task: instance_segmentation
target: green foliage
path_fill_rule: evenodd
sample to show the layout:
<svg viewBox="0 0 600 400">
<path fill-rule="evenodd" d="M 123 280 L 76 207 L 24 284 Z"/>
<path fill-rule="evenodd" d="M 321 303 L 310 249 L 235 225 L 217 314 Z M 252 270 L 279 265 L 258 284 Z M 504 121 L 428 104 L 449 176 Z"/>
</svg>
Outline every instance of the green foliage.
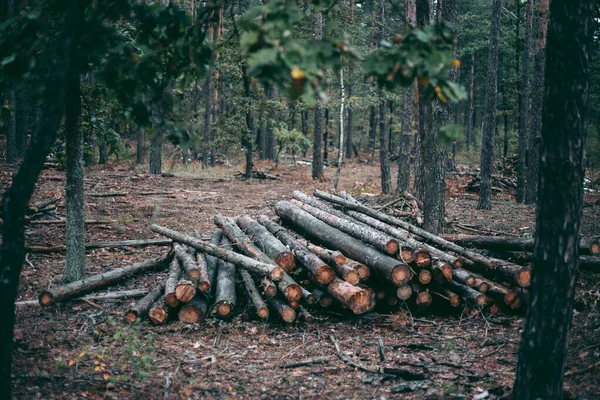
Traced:
<svg viewBox="0 0 600 400">
<path fill-rule="evenodd" d="M 463 126 L 456 124 L 445 124 L 440 127 L 439 134 L 439 141 L 442 145 L 447 146 L 452 144 L 461 140 L 463 136 Z"/>
<path fill-rule="evenodd" d="M 301 153 L 307 151 L 311 145 L 311 142 L 300 132 L 295 129 L 288 130 L 284 127 L 281 127 L 274 129 L 275 137 L 278 148 L 277 157 L 277 163 L 282 150 L 289 151 L 292 155 L 294 165 L 296 161 L 295 157 L 296 153 Z"/>
</svg>

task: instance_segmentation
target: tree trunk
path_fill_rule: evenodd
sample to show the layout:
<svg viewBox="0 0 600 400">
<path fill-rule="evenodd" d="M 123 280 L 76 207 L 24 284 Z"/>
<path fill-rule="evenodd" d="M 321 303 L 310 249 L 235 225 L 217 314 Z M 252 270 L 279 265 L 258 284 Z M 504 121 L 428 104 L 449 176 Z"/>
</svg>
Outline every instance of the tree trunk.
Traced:
<svg viewBox="0 0 600 400">
<path fill-rule="evenodd" d="M 279 299 L 274 298 L 267 300 L 267 302 L 271 308 L 284 322 L 288 323 L 292 323 L 296 318 L 296 313 L 293 308 L 292 308 Z"/>
<path fill-rule="evenodd" d="M 344 120 L 345 98 L 344 86 L 343 67 L 340 71 L 340 84 L 341 98 L 339 120 L 339 135 L 338 158 L 338 163 L 336 171 L 336 176 L 334 184 L 334 191 L 337 191 L 338 184 L 342 166 L 344 151 Z"/>
<path fill-rule="evenodd" d="M 498 60 L 500 40 L 500 24 L 502 5 L 502 0 L 494 0 L 492 10 L 492 18 L 489 50 L 488 57 L 488 65 L 487 80 L 485 98 L 485 116 L 482 137 L 481 164 L 481 182 L 479 192 L 479 200 L 477 209 L 487 210 L 491 209 L 491 184 L 493 169 L 494 147 L 494 132 L 496 128 L 497 110 L 497 88 Z"/>
<path fill-rule="evenodd" d="M 408 85 L 404 90 L 403 101 L 404 101 L 402 114 L 401 129 L 400 154 L 398 167 L 397 190 L 398 194 L 409 190 L 410 178 L 411 141 L 414 127 L 414 112 L 415 108 L 414 97 L 414 85 Z M 409 0 L 409 6 L 413 8 L 408 8 L 413 12 L 410 16 L 414 22 L 414 0 Z M 409 15 L 407 14 L 407 25 L 410 26 L 408 20 Z"/>
<path fill-rule="evenodd" d="M 194 258 L 178 243 L 174 243 L 173 248 L 175 255 L 178 259 L 182 268 L 185 273 L 185 277 L 189 280 L 196 281 L 200 279 L 201 274 L 200 269 L 194 260 Z"/>
<path fill-rule="evenodd" d="M 380 156 L 380 168 L 382 191 L 383 194 L 389 194 L 392 190 L 390 166 L 389 153 L 389 141 L 387 121 L 387 102 L 383 96 L 383 90 L 380 88 L 379 95 L 379 122 Z"/>
<path fill-rule="evenodd" d="M 467 112 L 466 121 L 466 149 L 469 153 L 471 144 L 474 140 L 473 130 L 474 108 L 474 89 L 475 67 L 475 54 L 474 51 L 471 55 L 470 78 L 469 91 L 469 95 Z"/>
<path fill-rule="evenodd" d="M 374 158 L 375 151 L 376 145 L 375 146 L 377 134 L 377 115 L 375 106 L 371 105 L 369 109 L 369 149 L 371 153 L 371 158 Z"/>
<path fill-rule="evenodd" d="M 189 302 L 182 306 L 178 314 L 178 320 L 187 323 L 199 323 L 205 320 L 208 310 L 208 306 L 207 301 L 202 295 L 198 295 Z"/>
<path fill-rule="evenodd" d="M 145 132 L 145 128 L 137 126 L 136 138 L 137 142 L 136 149 L 136 164 L 143 164 L 145 160 L 145 143 L 146 137 Z"/>
<path fill-rule="evenodd" d="M 17 133 L 16 110 L 16 96 L 15 91 L 11 89 L 8 93 L 8 103 L 10 107 L 10 113 L 8 121 L 7 132 L 7 139 L 6 146 L 7 144 L 6 155 L 6 162 L 9 164 L 13 164 L 17 162 Z"/>
<path fill-rule="evenodd" d="M 410 272 L 408 268 L 405 264 L 385 255 L 355 238 L 346 234 L 314 217 L 310 214 L 295 206 L 285 201 L 281 201 L 276 204 L 275 211 L 282 218 L 297 226 L 326 245 L 331 248 L 337 249 L 349 257 L 367 265 L 373 270 L 379 273 L 383 277 L 398 286 L 407 282 L 410 278 Z"/>
<path fill-rule="evenodd" d="M 534 60 L 534 70 L 532 86 L 532 97 L 531 118 L 529 136 L 529 147 L 527 157 L 527 171 L 525 201 L 526 204 L 535 204 L 537 199 L 539 174 L 540 152 L 539 150 L 541 138 L 543 109 L 544 103 L 544 73 L 546 53 L 546 44 L 548 24 L 548 14 L 549 0 L 540 0 L 539 6 L 538 29 Z"/>
<path fill-rule="evenodd" d="M 347 110 L 347 137 L 345 145 L 345 155 L 347 159 L 351 159 L 353 151 L 353 111 L 352 98 L 353 94 L 352 73 L 353 73 L 352 62 L 349 68 L 348 93 L 348 104 L 346 108 Z"/>
<path fill-rule="evenodd" d="M 265 120 L 264 103 L 263 103 L 259 112 L 258 120 L 257 139 L 256 141 L 258 146 L 258 151 L 259 159 L 262 160 L 266 158 L 266 144 L 267 138 Z"/>
<path fill-rule="evenodd" d="M 260 215 L 258 218 L 258 222 L 264 226 L 284 244 L 294 252 L 295 256 L 302 266 L 310 273 L 312 278 L 318 283 L 323 284 L 327 284 L 331 282 L 335 276 L 335 272 L 318 257 L 297 241 L 287 230 L 271 220 L 266 215 Z"/>
<path fill-rule="evenodd" d="M 173 257 L 169 265 L 169 269 L 167 277 L 165 284 L 164 299 L 169 306 L 173 308 L 178 306 L 179 302 L 176 296 L 175 290 L 182 274 L 181 266 L 179 261 L 177 257 Z"/>
<path fill-rule="evenodd" d="M 263 276 L 267 276 L 276 281 L 281 280 L 284 271 L 273 263 L 269 264 L 257 261 L 249 257 L 206 243 L 191 236 L 154 224 L 149 228 L 153 231 L 164 236 L 170 237 L 174 240 L 195 248 L 205 253 L 232 263 L 242 267 L 250 271 Z"/>
<path fill-rule="evenodd" d="M 148 260 L 123 267 L 111 270 L 105 273 L 99 274 L 55 288 L 42 291 L 39 296 L 40 305 L 47 306 L 73 297 L 77 295 L 98 289 L 112 284 L 125 277 L 150 270 L 160 270 L 166 265 L 172 255 L 170 253 L 159 258 Z"/>
<path fill-rule="evenodd" d="M 516 199 L 517 203 L 525 203 L 527 164 L 527 141 L 529 129 L 530 99 L 530 91 L 529 87 L 530 75 L 530 62 L 532 31 L 533 0 L 527 0 L 525 31 L 525 37 L 523 53 L 523 67 L 521 72 L 521 76 L 519 96 L 519 127 L 518 150 L 517 175 L 517 190 Z"/>
<path fill-rule="evenodd" d="M 323 152 L 322 148 L 323 144 L 322 107 L 318 101 L 314 111 L 314 121 L 313 144 L 312 176 L 314 180 L 324 180 L 323 165 Z M 316 13 L 315 40 L 321 40 L 323 37 L 323 14 L 319 9 Z"/>
<path fill-rule="evenodd" d="M 563 397 L 563 380 L 567 349 L 569 328 L 572 322 L 575 288 L 578 275 L 579 238 L 583 199 L 585 120 L 588 97 L 590 66 L 590 51 L 593 38 L 595 1 L 589 0 L 575 2 L 567 0 L 552 0 L 551 7 L 552 22 L 549 27 L 545 74 L 546 87 L 544 93 L 542 133 L 540 152 L 540 169 L 533 270 L 533 284 L 531 288 L 526 322 L 524 327 L 513 393 L 514 399 L 528 399 L 535 398 L 558 399 Z"/>
<path fill-rule="evenodd" d="M 212 126 L 211 128 L 213 109 L 213 99 L 212 95 L 213 85 L 213 73 L 208 73 L 206 78 L 204 91 L 205 109 L 204 118 L 203 145 L 202 158 L 202 162 L 205 167 L 209 166 L 210 162 L 210 150 L 212 146 Z"/>
<path fill-rule="evenodd" d="M 270 160 L 274 160 L 276 151 L 276 143 L 274 131 L 275 117 L 276 117 L 274 101 L 275 102 L 277 95 L 275 86 L 271 86 L 268 91 L 268 98 L 271 103 L 271 108 L 267 116 L 266 127 L 265 155 L 265 157 Z"/>
<path fill-rule="evenodd" d="M 20 158 L 24 157 L 27 146 L 27 135 L 29 128 L 27 120 L 31 111 L 29 108 L 30 105 L 25 93 L 17 93 L 15 98 L 16 102 L 14 110 L 16 114 L 15 120 L 16 124 L 16 137 L 17 157 Z"/>
</svg>

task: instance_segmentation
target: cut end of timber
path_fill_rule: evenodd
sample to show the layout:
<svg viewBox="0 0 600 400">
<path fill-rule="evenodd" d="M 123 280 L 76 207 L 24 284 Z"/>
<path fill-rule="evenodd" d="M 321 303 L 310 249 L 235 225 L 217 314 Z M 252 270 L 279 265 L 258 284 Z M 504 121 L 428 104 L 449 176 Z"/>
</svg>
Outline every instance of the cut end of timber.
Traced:
<svg viewBox="0 0 600 400">
<path fill-rule="evenodd" d="M 324 308 L 326 308 L 330 306 L 332 304 L 333 298 L 329 296 L 325 295 L 326 296 L 322 296 L 319 301 L 319 305 Z"/>
<path fill-rule="evenodd" d="M 505 294 L 504 299 L 504 301 L 506 305 L 510 305 L 514 302 L 517 297 L 517 293 L 513 291 L 509 291 Z"/>
<path fill-rule="evenodd" d="M 39 296 L 39 302 L 41 306 L 48 306 L 52 304 L 54 296 L 48 291 L 43 291 Z"/>
<path fill-rule="evenodd" d="M 353 265 L 352 265 L 359 275 L 360 280 L 362 281 L 367 280 L 370 276 L 370 270 L 365 264 L 357 263 Z"/>
<path fill-rule="evenodd" d="M 400 247 L 398 241 L 394 240 L 390 240 L 385 244 L 384 248 L 387 253 L 391 255 L 394 255 L 398 253 Z"/>
<path fill-rule="evenodd" d="M 431 265 L 432 261 L 432 260 L 431 256 L 429 252 L 425 250 L 419 250 L 415 255 L 415 261 L 416 265 L 420 268 L 425 268 Z"/>
<path fill-rule="evenodd" d="M 233 309 L 232 305 L 228 303 L 222 303 L 218 305 L 217 305 L 215 309 L 217 311 L 215 311 L 218 316 L 222 318 L 226 318 L 232 315 Z"/>
<path fill-rule="evenodd" d="M 168 315 L 164 307 L 154 307 L 149 311 L 148 316 L 152 323 L 156 324 L 154 325 L 159 325 L 163 324 L 166 320 Z"/>
<path fill-rule="evenodd" d="M 208 281 L 201 281 L 198 286 L 199 290 L 203 292 L 209 292 L 211 288 L 210 282 Z"/>
<path fill-rule="evenodd" d="M 295 257 L 293 253 L 288 251 L 289 252 L 284 252 L 279 254 L 275 259 L 275 261 L 281 268 L 287 272 L 293 272 L 296 268 Z"/>
<path fill-rule="evenodd" d="M 308 305 L 313 305 L 317 303 L 317 297 L 312 294 L 305 296 L 305 300 Z"/>
<path fill-rule="evenodd" d="M 298 310 L 300 306 L 300 303 L 297 301 L 291 301 L 290 303 L 289 301 L 289 306 L 295 310 Z"/>
<path fill-rule="evenodd" d="M 497 304 L 493 303 L 488 309 L 488 312 L 493 315 L 497 315 L 500 310 Z"/>
<path fill-rule="evenodd" d="M 478 291 L 482 293 L 486 293 L 489 289 L 489 284 L 485 282 L 481 282 L 478 287 Z"/>
<path fill-rule="evenodd" d="M 477 305 L 481 308 L 485 307 L 488 304 L 489 300 L 487 296 L 483 294 L 477 296 L 476 301 Z"/>
<path fill-rule="evenodd" d="M 372 310 L 376 305 L 374 293 L 371 290 L 361 289 L 351 296 L 348 302 L 348 307 L 353 313 L 358 315 L 363 314 Z"/>
<path fill-rule="evenodd" d="M 164 298 L 166 303 L 171 307 L 174 308 L 178 306 L 179 305 L 179 301 L 176 296 L 174 292 L 166 294 Z"/>
<path fill-rule="evenodd" d="M 462 259 L 458 258 L 456 258 L 453 263 L 453 267 L 456 268 L 462 268 L 464 264 Z"/>
<path fill-rule="evenodd" d="M 195 281 L 200 279 L 200 270 L 196 269 L 195 269 L 188 271 L 188 279 Z"/>
<path fill-rule="evenodd" d="M 591 255 L 599 255 L 600 253 L 600 243 L 598 242 L 592 242 L 589 247 L 589 251 Z"/>
<path fill-rule="evenodd" d="M 404 263 L 409 264 L 415 261 L 415 253 L 412 249 L 405 247 L 401 247 L 397 255 L 399 260 L 403 261 Z"/>
<path fill-rule="evenodd" d="M 194 307 L 183 307 L 179 312 L 178 317 L 180 321 L 187 323 L 197 323 L 201 322 L 204 318 L 203 314 L 198 308 Z"/>
<path fill-rule="evenodd" d="M 360 283 L 360 277 L 357 271 L 351 271 L 347 273 L 346 273 L 344 277 L 344 280 L 349 283 L 353 285 L 356 285 Z"/>
<path fill-rule="evenodd" d="M 510 302 L 510 307 L 512 310 L 516 310 L 520 309 L 522 303 L 520 298 L 517 296 L 515 296 L 515 297 L 511 303 Z"/>
<path fill-rule="evenodd" d="M 347 258 L 341 253 L 337 251 L 336 250 L 333 254 L 334 263 L 338 266 L 342 266 L 343 265 L 347 262 Z"/>
<path fill-rule="evenodd" d="M 521 269 L 517 274 L 517 281 L 520 287 L 529 287 L 531 283 L 531 271 L 528 269 Z"/>
<path fill-rule="evenodd" d="M 397 297 L 401 300 L 404 301 L 408 300 L 412 295 L 413 292 L 411 287 L 408 285 L 399 286 L 396 292 Z"/>
<path fill-rule="evenodd" d="M 125 318 L 126 322 L 130 323 L 134 323 L 137 319 L 138 315 L 137 312 L 133 311 L 129 311 L 125 314 Z"/>
<path fill-rule="evenodd" d="M 298 302 L 302 297 L 302 288 L 297 284 L 289 284 L 285 290 L 285 296 L 288 301 L 293 302 Z"/>
<path fill-rule="evenodd" d="M 292 323 L 296 318 L 296 312 L 290 307 L 286 307 L 281 313 L 281 317 L 284 322 L 288 323 Z"/>
<path fill-rule="evenodd" d="M 315 280 L 319 283 L 325 285 L 329 284 L 334 279 L 336 275 L 334 270 L 329 266 L 325 264 L 324 264 L 318 268 L 316 273 L 315 276 Z"/>
<path fill-rule="evenodd" d="M 422 307 L 426 307 L 430 306 L 432 302 L 432 298 L 431 294 L 425 291 L 423 291 L 417 294 L 416 302 L 417 306 Z"/>
<path fill-rule="evenodd" d="M 258 310 L 257 311 L 257 316 L 262 319 L 267 319 L 269 315 L 269 311 L 267 307 L 262 307 Z"/>
<path fill-rule="evenodd" d="M 407 283 L 411 279 L 412 275 L 410 270 L 405 264 L 400 264 L 393 268 L 392 273 L 392 282 L 397 286 L 401 286 Z"/>
<path fill-rule="evenodd" d="M 175 289 L 175 295 L 177 299 L 178 300 L 183 303 L 186 303 L 190 301 L 194 298 L 195 294 L 195 289 L 192 283 L 184 283 L 182 284 L 178 284 Z"/>
<path fill-rule="evenodd" d="M 454 294 L 455 295 L 450 296 L 449 299 L 449 304 L 453 307 L 457 307 L 460 305 L 461 301 L 459 296 Z"/>
<path fill-rule="evenodd" d="M 420 283 L 425 285 L 431 282 L 432 276 L 430 271 L 428 270 L 421 270 L 419 273 L 418 279 Z"/>
<path fill-rule="evenodd" d="M 284 274 L 284 270 L 280 267 L 276 267 L 272 269 L 270 273 L 270 279 L 274 281 L 279 281 L 283 278 Z"/>
</svg>

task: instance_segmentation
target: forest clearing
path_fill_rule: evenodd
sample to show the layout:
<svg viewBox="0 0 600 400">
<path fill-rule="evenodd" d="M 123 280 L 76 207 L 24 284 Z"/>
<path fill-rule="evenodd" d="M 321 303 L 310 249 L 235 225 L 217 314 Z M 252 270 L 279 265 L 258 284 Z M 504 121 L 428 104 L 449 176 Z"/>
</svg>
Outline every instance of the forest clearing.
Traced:
<svg viewBox="0 0 600 400">
<path fill-rule="evenodd" d="M 18 306 L 14 357 L 15 394 L 18 398 L 59 397 L 159 398 L 170 392 L 174 397 L 313 398 L 365 398 L 402 396 L 408 398 L 436 397 L 469 398 L 487 391 L 492 398 L 508 396 L 514 375 L 523 317 L 522 313 L 481 314 L 476 311 L 450 310 L 434 297 L 432 306 L 424 309 L 402 306 L 379 306 L 372 312 L 354 317 L 336 307 L 311 309 L 314 321 L 285 324 L 273 314 L 267 322 L 244 320 L 245 301 L 239 301 L 235 317 L 230 322 L 208 317 L 201 325 L 175 321 L 158 327 L 145 320 L 135 329 L 122 322 L 136 299 L 71 301 L 48 308 Z M 234 218 L 245 213 L 274 215 L 273 207 L 278 200 L 289 199 L 296 189 L 310 194 L 314 188 L 329 189 L 331 180 L 315 185 L 310 176 L 310 166 L 282 166 L 271 172 L 282 180 L 235 180 L 236 167 L 220 167 L 195 173 L 176 171 L 174 177 L 152 177 L 130 164 L 112 164 L 91 168 L 86 177 L 86 193 L 128 193 L 124 196 L 87 198 L 86 218 L 107 223 L 87 226 L 86 242 L 114 241 L 159 237 L 148 229 L 151 222 L 184 232 L 199 229 L 203 234 L 216 229 L 211 217 L 220 214 Z M 511 235 L 531 234 L 535 209 L 517 204 L 509 198 L 496 198 L 492 212 L 472 211 L 475 197 L 458 189 L 460 183 L 450 177 L 448 219 L 458 226 Z M 568 393 L 579 398 L 594 398 L 600 394 L 595 375 L 599 348 L 594 334 L 598 323 L 598 309 L 586 308 L 574 317 L 565 381 Z M 65 254 L 29 254 L 17 300 L 36 299 L 40 292 L 61 282 Z M 86 252 L 89 276 L 163 254 L 163 247 L 127 248 L 115 249 L 93 249 Z M 340 189 L 356 194 L 378 192 L 378 170 L 376 164 L 348 163 L 341 174 Z M 32 202 L 59 197 L 57 214 L 62 214 L 64 173 L 51 169 L 42 174 Z M 43 247 L 64 243 L 64 227 L 51 225 L 29 225 L 26 242 Z M 149 290 L 166 277 L 166 272 L 140 274 L 98 292 L 144 289 Z M 595 203 L 600 196 L 588 194 L 584 211 L 582 238 L 599 237 L 600 206 Z M 335 335 L 344 355 L 369 368 L 398 367 L 403 377 L 364 372 L 340 361 L 328 336 Z M 577 289 L 582 292 L 597 287 L 599 276 L 583 272 Z M 380 359 L 378 338 L 382 338 L 386 361 Z M 448 228 L 448 232 L 469 233 L 459 228 Z M 333 178 L 333 169 L 326 169 L 326 178 Z M 105 373 L 115 380 L 103 379 Z"/>
</svg>

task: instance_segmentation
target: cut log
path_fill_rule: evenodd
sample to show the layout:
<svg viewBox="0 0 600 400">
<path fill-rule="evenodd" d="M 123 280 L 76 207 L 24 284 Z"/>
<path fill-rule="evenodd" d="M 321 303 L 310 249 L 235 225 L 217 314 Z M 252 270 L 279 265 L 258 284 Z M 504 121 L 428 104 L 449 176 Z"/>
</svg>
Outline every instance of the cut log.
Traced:
<svg viewBox="0 0 600 400">
<path fill-rule="evenodd" d="M 281 279 L 284 271 L 274 263 L 268 263 L 257 261 L 254 259 L 204 242 L 191 236 L 161 226 L 153 224 L 150 229 L 164 236 L 169 237 L 174 240 L 192 247 L 205 253 L 216 257 L 240 266 L 252 272 L 265 276 L 269 276 L 272 280 L 276 281 Z"/>
<path fill-rule="evenodd" d="M 472 288 L 474 288 L 481 293 L 486 294 L 488 290 L 490 287 L 487 280 L 485 280 L 480 277 L 476 277 L 475 279 L 475 283 Z"/>
<path fill-rule="evenodd" d="M 163 298 L 159 299 L 153 304 L 148 313 L 148 316 L 151 322 L 156 325 L 160 325 L 164 324 L 167 320 L 169 315 L 169 307 L 165 302 Z"/>
<path fill-rule="evenodd" d="M 138 318 L 143 319 L 147 315 L 149 310 L 154 303 L 161 297 L 164 291 L 164 283 L 161 283 L 153 288 L 148 294 L 141 299 L 130 309 L 126 312 L 125 317 L 126 321 L 130 323 L 135 322 Z"/>
<path fill-rule="evenodd" d="M 399 287 L 398 287 L 396 291 L 396 295 L 399 299 L 403 301 L 407 301 L 411 297 L 413 292 L 411 286 L 409 285 L 404 285 Z"/>
<path fill-rule="evenodd" d="M 298 310 L 300 306 L 300 303 L 297 301 L 290 301 L 292 302 L 288 302 L 289 306 L 295 310 Z"/>
<path fill-rule="evenodd" d="M 383 252 L 390 255 L 395 255 L 399 249 L 399 245 L 398 241 L 384 234 L 373 229 L 369 229 L 364 225 L 352 222 L 351 220 L 338 217 L 327 212 L 299 201 L 291 199 L 290 203 L 329 225 L 365 243 L 370 245 Z"/>
<path fill-rule="evenodd" d="M 314 318 L 307 309 L 302 306 L 299 306 L 298 313 L 299 319 L 303 320 L 305 322 L 309 323 L 313 322 Z"/>
<path fill-rule="evenodd" d="M 279 290 L 289 302 L 295 302 L 299 301 L 302 297 L 302 289 L 300 285 L 296 283 L 292 277 L 288 274 L 284 272 L 284 276 L 280 281 L 276 282 L 277 287 Z"/>
<path fill-rule="evenodd" d="M 360 277 L 358 273 L 354 268 L 347 264 L 344 264 L 340 266 L 335 265 L 333 267 L 336 272 L 338 276 L 347 282 L 353 285 L 357 285 L 360 281 Z"/>
<path fill-rule="evenodd" d="M 438 297 L 443 299 L 447 301 L 451 307 L 455 308 L 461 305 L 461 300 L 460 296 L 449 289 L 440 285 L 435 284 L 431 288 L 431 292 Z"/>
<path fill-rule="evenodd" d="M 413 293 L 416 294 L 415 302 L 418 307 L 423 308 L 429 307 L 432 303 L 433 298 L 432 297 L 428 290 L 427 290 L 417 282 L 411 282 L 410 286 L 411 286 Z"/>
<path fill-rule="evenodd" d="M 473 289 L 458 282 L 451 281 L 444 284 L 452 291 L 458 294 L 467 300 L 471 304 L 481 309 L 485 307 L 486 305 L 491 304 L 491 300 L 485 295 Z"/>
<path fill-rule="evenodd" d="M 297 260 L 311 275 L 315 282 L 326 285 L 332 281 L 335 277 L 335 273 L 332 268 L 327 265 L 317 256 L 310 251 L 304 246 L 299 243 L 287 230 L 268 218 L 267 216 L 262 215 L 257 218 L 258 222 L 264 226 L 273 234 L 285 245 L 293 251 Z"/>
<path fill-rule="evenodd" d="M 130 298 L 142 297 L 149 293 L 149 291 L 144 289 L 135 289 L 131 290 L 122 290 L 110 292 L 91 294 L 81 297 L 76 297 L 71 299 L 71 301 L 80 300 L 80 301 L 89 300 L 93 301 L 98 300 L 103 300 L 101 301 L 110 300 L 120 300 Z M 26 300 L 22 301 L 15 302 L 15 307 L 26 306 L 40 306 L 39 300 Z"/>
<path fill-rule="evenodd" d="M 239 272 L 242 278 L 242 281 L 246 290 L 247 296 L 255 311 L 257 316 L 261 319 L 267 319 L 269 315 L 269 310 L 259 292 L 254 281 L 251 276 L 246 270 L 240 269 Z"/>
<path fill-rule="evenodd" d="M 205 320 L 208 308 L 207 300 L 203 294 L 199 294 L 187 303 L 183 305 L 179 311 L 178 315 L 179 321 L 192 324 L 197 323 L 203 322 Z"/>
<path fill-rule="evenodd" d="M 474 278 L 474 283 L 473 287 L 477 289 L 478 291 L 487 295 L 488 296 L 503 302 L 507 305 L 511 305 L 517 297 L 516 292 L 496 282 L 475 274 L 473 274 Z"/>
<path fill-rule="evenodd" d="M 179 260 L 183 271 L 185 272 L 185 276 L 190 280 L 194 281 L 199 280 L 200 276 L 200 270 L 197 265 L 193 257 L 184 248 L 180 243 L 174 243 L 173 247 L 175 255 Z"/>
<path fill-rule="evenodd" d="M 313 305 L 317 303 L 317 300 L 315 295 L 306 289 L 304 288 L 302 288 L 302 297 L 307 304 L 309 305 Z"/>
<path fill-rule="evenodd" d="M 185 279 L 180 279 L 175 288 L 175 297 L 179 303 L 186 303 L 190 301 L 195 297 L 196 293 L 196 288 L 193 282 L 189 280 Z"/>
<path fill-rule="evenodd" d="M 102 248 L 138 247 L 155 246 L 169 246 L 174 242 L 170 239 L 159 238 L 161 239 L 151 239 L 129 240 L 113 242 L 96 242 L 85 244 L 85 249 L 88 250 Z M 24 251 L 31 253 L 43 253 L 66 252 L 66 246 L 62 245 L 58 246 L 26 246 Z"/>
<path fill-rule="evenodd" d="M 432 262 L 432 258 L 430 253 L 428 250 L 421 248 L 421 249 L 414 251 L 414 257 L 413 255 L 414 263 L 418 268 L 426 268 L 430 266 Z"/>
<path fill-rule="evenodd" d="M 209 289 L 209 293 L 213 292 L 216 285 L 216 280 L 218 265 L 218 258 L 211 255 L 207 253 L 205 254 L 206 264 L 208 279 L 210 285 Z M 216 247 L 220 246 L 223 237 L 223 233 L 221 229 L 216 229 L 211 235 L 211 245 Z M 202 238 L 198 230 L 195 234 L 198 239 Z"/>
<path fill-rule="evenodd" d="M 293 308 L 288 305 L 279 299 L 277 298 L 273 298 L 266 300 L 271 308 L 271 310 L 275 312 L 284 322 L 288 323 L 292 323 L 296 318 L 296 313 Z"/>
<path fill-rule="evenodd" d="M 447 263 L 440 260 L 434 260 L 432 267 L 432 275 L 436 282 L 442 284 L 449 281 L 453 279 L 453 270 L 451 266 Z"/>
<path fill-rule="evenodd" d="M 325 291 L 318 288 L 314 288 L 312 292 L 316 299 L 317 305 L 318 303 L 321 307 L 326 308 L 330 306 L 333 300 L 333 299 L 329 293 Z"/>
<path fill-rule="evenodd" d="M 247 214 L 242 214 L 236 221 L 237 224 L 259 249 L 272 259 L 282 268 L 287 272 L 291 272 L 295 270 L 296 267 L 294 254 L 286 247 L 271 233 L 262 225 Z"/>
<path fill-rule="evenodd" d="M 475 284 L 475 276 L 470 272 L 466 270 L 459 268 L 457 268 L 452 270 L 452 279 L 469 287 L 473 287 Z"/>
<path fill-rule="evenodd" d="M 170 264 L 168 275 L 165 285 L 164 299 L 167 304 L 171 307 L 176 307 L 179 303 L 175 291 L 178 283 L 182 274 L 180 263 L 177 257 L 174 257 Z"/>
<path fill-rule="evenodd" d="M 507 251 L 525 251 L 532 252 L 534 245 L 534 238 L 528 238 L 505 236 L 464 235 L 458 234 L 444 235 L 442 237 L 447 240 L 463 246 L 502 252 Z M 600 254 L 600 244 L 597 240 L 588 241 L 580 240 L 580 255 L 596 255 Z"/>
<path fill-rule="evenodd" d="M 392 236 L 398 239 L 401 244 L 415 249 L 420 253 L 422 257 L 426 259 L 424 254 L 428 254 L 430 262 L 432 257 L 434 257 L 449 263 L 455 267 L 461 267 L 464 261 L 461 259 L 450 254 L 444 252 L 432 246 L 420 242 L 413 237 L 408 231 L 391 226 L 377 219 L 356 211 L 347 210 L 346 212 L 351 216 L 357 220 L 367 224 Z"/>
<path fill-rule="evenodd" d="M 45 290 L 41 292 L 38 298 L 41 306 L 48 306 L 54 303 L 68 299 L 84 293 L 108 286 L 124 278 L 132 275 L 150 270 L 160 270 L 165 268 L 173 256 L 171 252 L 158 258 L 148 260 L 112 270 L 108 272 L 96 275 L 55 288 Z"/>
<path fill-rule="evenodd" d="M 215 292 L 215 299 L 213 307 L 216 317 L 223 319 L 227 319 L 232 317 L 236 306 L 236 268 L 234 264 L 227 262 L 223 260 L 219 260 Z"/>
<path fill-rule="evenodd" d="M 399 251 L 397 255 L 398 259 L 402 261 L 408 265 L 416 262 L 416 258 L 417 254 L 414 249 L 408 246 L 406 246 L 401 243 L 400 242 L 400 247 Z M 423 264 L 423 258 L 419 258 L 419 263 Z"/>
<path fill-rule="evenodd" d="M 256 246 L 252 242 L 246 234 L 236 225 L 234 221 L 227 217 L 220 215 L 216 215 L 214 218 L 214 223 L 222 229 L 225 236 L 231 241 L 232 245 L 241 253 L 258 261 L 276 266 L 278 265 L 275 262 Z"/>
<path fill-rule="evenodd" d="M 261 284 L 262 294 L 266 299 L 276 296 L 277 292 L 277 286 L 269 279 L 265 277 L 261 280 Z"/>
<path fill-rule="evenodd" d="M 332 266 L 341 266 L 345 264 L 347 259 L 343 254 L 338 251 L 329 250 L 319 246 L 317 246 L 307 241 L 300 239 L 299 242 L 327 263 Z"/>
<path fill-rule="evenodd" d="M 432 279 L 432 273 L 428 270 L 424 270 L 426 269 L 419 271 L 418 278 L 419 282 L 423 285 L 426 285 L 430 283 Z"/>
<path fill-rule="evenodd" d="M 198 275 L 198 289 L 203 292 L 210 293 L 211 289 L 211 281 L 208 273 L 207 260 L 206 255 L 200 252 L 196 252 L 196 264 L 198 267 L 199 274 Z"/>
<path fill-rule="evenodd" d="M 366 281 L 370 276 L 370 269 L 364 264 L 358 262 L 354 260 L 347 258 L 346 260 L 346 264 L 352 267 L 359 275 L 360 280 L 362 281 Z"/>
<path fill-rule="evenodd" d="M 328 292 L 335 298 L 345 307 L 351 310 L 356 315 L 362 314 L 372 310 L 375 306 L 375 298 L 374 294 L 370 289 L 362 288 L 349 284 L 349 283 L 338 278 L 336 278 L 327 287 Z"/>
<path fill-rule="evenodd" d="M 331 226 L 299 208 L 285 201 L 279 201 L 275 207 L 276 213 L 282 218 L 300 228 L 312 237 L 316 238 L 320 242 L 332 248 L 339 250 L 346 256 L 365 264 L 371 269 L 398 286 L 402 285 L 409 281 L 411 277 L 411 271 L 407 266 L 399 261 L 380 252 L 357 239 Z"/>
</svg>

